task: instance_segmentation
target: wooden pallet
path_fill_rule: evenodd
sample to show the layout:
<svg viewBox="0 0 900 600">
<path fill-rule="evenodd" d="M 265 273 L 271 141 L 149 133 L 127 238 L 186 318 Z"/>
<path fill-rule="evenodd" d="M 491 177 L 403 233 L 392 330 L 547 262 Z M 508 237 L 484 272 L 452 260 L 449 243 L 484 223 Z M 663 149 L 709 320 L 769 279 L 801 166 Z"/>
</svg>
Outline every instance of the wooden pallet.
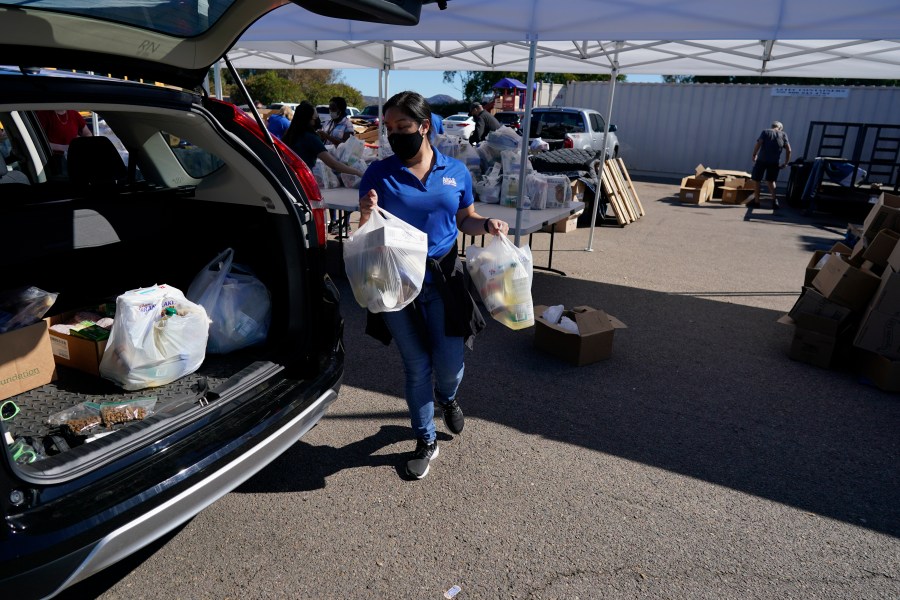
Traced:
<svg viewBox="0 0 900 600">
<path fill-rule="evenodd" d="M 617 219 L 618 224 L 622 226 L 635 221 L 645 214 L 644 209 L 622 159 L 611 159 L 606 161 L 602 174 L 602 190 Z"/>
<path fill-rule="evenodd" d="M 619 189 L 615 184 L 608 161 L 601 170 L 601 180 L 602 190 L 609 204 L 612 208 L 618 224 L 623 226 L 633 221 L 628 211 L 625 206 L 625 199 L 623 198 Z"/>
<path fill-rule="evenodd" d="M 624 178 L 631 196 L 639 211 L 639 216 L 644 216 L 645 212 L 629 174 L 622 158 L 617 158 L 616 160 L 619 166 L 620 171 Z"/>
</svg>

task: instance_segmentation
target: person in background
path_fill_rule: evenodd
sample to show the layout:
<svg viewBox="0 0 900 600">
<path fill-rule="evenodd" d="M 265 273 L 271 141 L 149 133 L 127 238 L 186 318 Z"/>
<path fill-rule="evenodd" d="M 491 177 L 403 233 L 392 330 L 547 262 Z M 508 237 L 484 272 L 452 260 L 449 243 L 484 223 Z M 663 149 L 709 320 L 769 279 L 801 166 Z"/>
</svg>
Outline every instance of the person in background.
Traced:
<svg viewBox="0 0 900 600">
<path fill-rule="evenodd" d="M 78 137 L 89 137 L 93 135 L 85 120 L 79 112 L 74 110 L 44 110 L 37 112 L 38 119 L 46 135 L 53 153 L 59 155 L 65 155 L 72 140 Z"/>
<path fill-rule="evenodd" d="M 355 134 L 355 130 L 351 121 L 347 114 L 347 105 L 346 100 L 342 97 L 332 97 L 329 103 L 330 120 L 324 129 L 318 132 L 322 141 L 330 143 L 336 147 L 348 139 Z M 335 233 L 339 228 L 337 213 L 338 211 L 330 209 L 329 214 L 330 219 L 329 228 L 329 233 Z M 349 222 L 349 216 L 348 215 L 344 223 L 345 228 Z"/>
<path fill-rule="evenodd" d="M 290 126 L 293 115 L 293 111 L 289 105 L 283 105 L 279 110 L 268 117 L 267 128 L 273 136 L 282 139 L 283 135 Z"/>
<path fill-rule="evenodd" d="M 442 122 L 443 120 L 441 116 L 436 114 L 432 112 L 431 115 L 432 128 L 431 131 L 431 141 L 434 141 L 434 136 L 440 134 L 444 134 L 444 130 Z"/>
<path fill-rule="evenodd" d="M 755 208 L 760 206 L 761 181 L 765 179 L 772 201 L 772 211 L 780 209 L 776 194 L 776 182 L 779 171 L 789 163 L 791 155 L 791 147 L 787 136 L 783 129 L 782 123 L 778 121 L 773 121 L 771 127 L 762 131 L 755 144 L 752 157 L 754 164 L 751 176 L 753 183 L 754 193 L 753 198 L 746 206 Z M 781 160 L 782 149 L 785 153 L 785 158 L 782 164 Z"/>
<path fill-rule="evenodd" d="M 465 163 L 445 156 L 430 144 L 431 112 L 427 101 L 418 93 L 406 91 L 395 95 L 384 106 L 384 123 L 393 155 L 371 164 L 360 182 L 360 228 L 367 222 L 373 210 L 380 207 L 427 234 L 428 242 L 427 269 L 422 289 L 414 302 L 398 312 L 368 313 L 366 332 L 387 345 L 394 339 L 400 352 L 405 372 L 405 396 L 417 445 L 406 466 L 408 475 L 417 479 L 425 477 L 439 452 L 434 422 L 435 402 L 442 407 L 444 423 L 453 434 L 460 434 L 464 426 L 464 418 L 457 396 L 464 369 L 464 346 L 472 347 L 474 335 L 484 327 L 484 320 L 467 289 L 457 251 L 457 238 L 460 231 L 465 235 L 506 234 L 510 228 L 506 222 L 481 216 L 474 209 L 471 177 Z"/>
<path fill-rule="evenodd" d="M 296 152 L 312 171 L 317 159 L 321 159 L 325 165 L 336 171 L 362 177 L 364 172 L 338 161 L 327 149 L 317 133 L 319 121 L 315 108 L 310 104 L 305 102 L 298 105 L 288 128 L 281 138 L 283 142 Z"/>
<path fill-rule="evenodd" d="M 493 115 L 485 110 L 480 102 L 473 102 L 470 108 L 470 115 L 475 119 L 475 128 L 469 140 L 470 143 L 476 144 L 484 140 L 490 132 L 495 131 L 502 126 Z"/>
<path fill-rule="evenodd" d="M 318 133 L 323 142 L 338 146 L 356 133 L 350 118 L 346 115 L 347 109 L 347 105 L 346 100 L 342 97 L 332 97 L 329 103 L 330 120 L 324 129 Z"/>
</svg>

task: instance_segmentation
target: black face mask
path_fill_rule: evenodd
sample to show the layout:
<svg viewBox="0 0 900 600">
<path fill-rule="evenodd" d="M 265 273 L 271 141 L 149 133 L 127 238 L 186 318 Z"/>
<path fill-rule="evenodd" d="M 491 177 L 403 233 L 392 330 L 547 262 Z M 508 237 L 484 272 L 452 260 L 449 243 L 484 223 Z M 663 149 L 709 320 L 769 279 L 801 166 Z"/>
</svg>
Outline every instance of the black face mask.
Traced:
<svg viewBox="0 0 900 600">
<path fill-rule="evenodd" d="M 411 133 L 394 133 L 389 135 L 388 140 L 392 150 L 395 155 L 402 160 L 409 160 L 417 154 L 424 140 L 424 136 L 418 131 Z"/>
</svg>

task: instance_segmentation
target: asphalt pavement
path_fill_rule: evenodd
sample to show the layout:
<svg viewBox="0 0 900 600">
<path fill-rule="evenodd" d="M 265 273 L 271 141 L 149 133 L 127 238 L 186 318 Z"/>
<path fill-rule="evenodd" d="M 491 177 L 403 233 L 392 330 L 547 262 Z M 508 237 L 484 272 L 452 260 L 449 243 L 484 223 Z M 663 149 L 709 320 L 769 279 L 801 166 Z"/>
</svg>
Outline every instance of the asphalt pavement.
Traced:
<svg viewBox="0 0 900 600">
<path fill-rule="evenodd" d="M 403 376 L 397 351 L 363 335 L 364 313 L 340 278 L 346 323 L 347 370 L 338 402 L 323 422 L 257 476 L 201 513 L 173 535 L 67 595 L 113 599 L 293 598 L 316 599 L 373 598 L 440 599 L 451 586 L 461 586 L 457 599 L 774 598 L 900 598 L 900 395 L 881 392 L 845 369 L 825 370 L 788 359 L 792 329 L 776 321 L 797 300 L 810 254 L 843 238 L 848 220 L 826 215 L 807 217 L 786 206 L 779 212 L 710 203 L 697 206 L 677 203 L 677 184 L 637 181 L 636 187 L 647 214 L 627 227 L 598 226 L 588 253 L 589 227 L 556 236 L 553 263 L 568 276 L 535 270 L 533 297 L 536 304 L 590 305 L 620 318 L 629 328 L 616 332 L 612 358 L 586 367 L 572 367 L 533 348 L 534 329 L 513 331 L 492 320 L 468 353 L 460 400 L 467 418 L 464 433 L 453 437 L 438 420 L 440 455 L 422 482 L 401 476 L 412 442 L 403 394 Z M 531 238 L 536 264 L 546 264 L 549 234 Z"/>
</svg>

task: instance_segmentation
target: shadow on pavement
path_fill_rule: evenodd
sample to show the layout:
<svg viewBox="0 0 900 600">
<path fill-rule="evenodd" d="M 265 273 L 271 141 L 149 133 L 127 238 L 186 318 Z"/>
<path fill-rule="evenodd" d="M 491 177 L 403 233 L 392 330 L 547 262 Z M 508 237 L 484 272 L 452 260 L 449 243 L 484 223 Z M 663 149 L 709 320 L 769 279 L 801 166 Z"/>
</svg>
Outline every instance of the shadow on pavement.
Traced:
<svg viewBox="0 0 900 600">
<path fill-rule="evenodd" d="M 896 397 L 859 382 L 849 371 L 828 371 L 788 359 L 792 328 L 776 323 L 779 312 L 700 298 L 694 293 L 662 293 L 535 272 L 533 295 L 536 304 L 588 305 L 607 309 L 629 326 L 616 334 L 613 355 L 609 360 L 578 368 L 544 354 L 533 347 L 533 329 L 512 332 L 493 320 L 475 342 L 475 352 L 467 352 L 466 375 L 460 393 L 468 417 L 487 420 L 533 434 L 689 476 L 895 536 L 900 535 L 900 479 L 897 474 L 900 403 Z M 409 438 L 406 427 L 389 427 L 344 449 L 310 447 L 302 442 L 241 489 L 280 490 L 285 484 L 280 470 L 299 463 L 313 470 L 290 484 L 290 489 L 318 487 L 329 474 L 348 467 L 399 463 L 398 457 L 372 455 L 378 448 Z M 346 324 L 347 357 L 344 385 L 402 398 L 402 375 L 396 353 L 364 335 L 364 311 L 355 305 L 345 279 L 338 278 Z M 488 392 L 476 383 L 488 379 L 502 382 L 501 393 Z M 291 460 L 298 451 L 305 455 L 302 461 Z"/>
</svg>

